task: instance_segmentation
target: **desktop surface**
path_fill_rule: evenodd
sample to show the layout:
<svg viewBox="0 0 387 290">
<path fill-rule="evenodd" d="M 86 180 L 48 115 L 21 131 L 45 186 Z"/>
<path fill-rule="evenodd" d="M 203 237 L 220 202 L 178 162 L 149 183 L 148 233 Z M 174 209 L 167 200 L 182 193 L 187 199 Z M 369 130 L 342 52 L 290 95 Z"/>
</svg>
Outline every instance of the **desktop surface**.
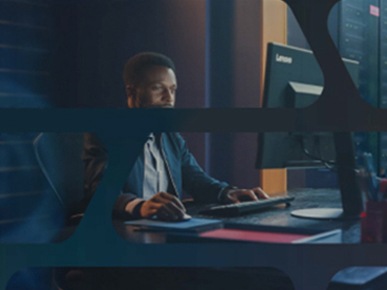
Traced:
<svg viewBox="0 0 387 290">
<path fill-rule="evenodd" d="M 289 196 L 295 197 L 290 206 L 277 206 L 254 213 L 235 217 L 221 217 L 224 223 L 226 228 L 228 227 L 251 230 L 264 228 L 278 230 L 290 231 L 310 233 L 315 233 L 329 231 L 337 229 L 342 229 L 342 243 L 360 243 L 360 219 L 350 220 L 317 220 L 292 217 L 290 212 L 296 209 L 323 207 L 341 208 L 339 191 L 335 189 L 311 189 L 303 188 L 289 191 Z M 167 240 L 167 234 L 162 231 L 140 231 L 131 225 L 126 225 L 122 222 L 117 221 L 113 224 L 122 237 L 129 241 L 137 243 L 165 243 Z M 197 218 L 210 218 L 219 219 L 219 217 L 198 214 L 203 209 L 203 205 L 193 204 L 187 204 L 187 212 Z"/>
</svg>

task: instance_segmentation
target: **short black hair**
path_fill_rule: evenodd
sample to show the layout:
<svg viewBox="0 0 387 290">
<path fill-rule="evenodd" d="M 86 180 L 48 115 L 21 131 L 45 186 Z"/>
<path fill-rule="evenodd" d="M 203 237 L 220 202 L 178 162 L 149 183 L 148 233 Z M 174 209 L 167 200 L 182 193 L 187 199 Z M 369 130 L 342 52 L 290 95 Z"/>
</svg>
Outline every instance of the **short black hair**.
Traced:
<svg viewBox="0 0 387 290">
<path fill-rule="evenodd" d="M 171 69 L 175 72 L 175 66 L 172 60 L 168 57 L 162 54 L 153 52 L 144 52 L 137 54 L 129 59 L 125 65 L 123 75 L 125 85 L 137 85 L 142 79 L 145 71 L 149 68 L 153 66 L 162 66 L 167 67 Z"/>
</svg>

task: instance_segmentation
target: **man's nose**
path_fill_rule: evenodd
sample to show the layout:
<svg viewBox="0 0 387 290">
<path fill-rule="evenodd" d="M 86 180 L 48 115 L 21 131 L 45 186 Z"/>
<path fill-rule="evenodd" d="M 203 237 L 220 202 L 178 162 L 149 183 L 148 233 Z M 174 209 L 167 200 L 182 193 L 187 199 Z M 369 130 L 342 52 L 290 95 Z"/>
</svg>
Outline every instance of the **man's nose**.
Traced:
<svg viewBox="0 0 387 290">
<path fill-rule="evenodd" d="M 174 99 L 174 92 L 172 90 L 166 89 L 164 92 L 163 96 L 165 100 L 169 101 L 173 101 Z"/>
</svg>

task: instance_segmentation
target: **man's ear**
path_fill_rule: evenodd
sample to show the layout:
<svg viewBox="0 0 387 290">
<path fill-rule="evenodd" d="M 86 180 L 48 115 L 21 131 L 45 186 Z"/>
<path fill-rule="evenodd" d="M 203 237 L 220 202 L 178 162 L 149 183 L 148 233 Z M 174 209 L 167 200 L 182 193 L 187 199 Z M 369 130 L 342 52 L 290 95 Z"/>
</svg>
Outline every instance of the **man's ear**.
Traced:
<svg viewBox="0 0 387 290">
<path fill-rule="evenodd" d="M 133 108 L 135 104 L 135 100 L 134 102 L 135 96 L 135 90 L 133 86 L 134 85 L 126 85 L 125 89 L 126 89 L 127 100 L 127 104 L 129 108 Z"/>
<path fill-rule="evenodd" d="M 134 108 L 134 102 L 133 97 L 129 96 L 127 98 L 127 104 L 128 108 Z"/>
</svg>

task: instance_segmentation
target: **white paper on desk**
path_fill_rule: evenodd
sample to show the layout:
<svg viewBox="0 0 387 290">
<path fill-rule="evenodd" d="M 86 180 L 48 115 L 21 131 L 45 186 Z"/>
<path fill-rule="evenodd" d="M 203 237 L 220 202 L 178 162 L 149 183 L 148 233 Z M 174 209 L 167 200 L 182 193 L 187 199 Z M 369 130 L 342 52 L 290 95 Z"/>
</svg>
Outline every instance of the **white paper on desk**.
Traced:
<svg viewBox="0 0 387 290">
<path fill-rule="evenodd" d="M 199 229 L 205 227 L 219 227 L 224 223 L 220 220 L 216 219 L 193 218 L 187 221 L 169 222 L 154 220 L 143 219 L 130 221 L 126 221 L 124 225 L 130 225 L 142 227 L 147 228 L 153 228 L 169 230 L 194 230 Z"/>
</svg>

